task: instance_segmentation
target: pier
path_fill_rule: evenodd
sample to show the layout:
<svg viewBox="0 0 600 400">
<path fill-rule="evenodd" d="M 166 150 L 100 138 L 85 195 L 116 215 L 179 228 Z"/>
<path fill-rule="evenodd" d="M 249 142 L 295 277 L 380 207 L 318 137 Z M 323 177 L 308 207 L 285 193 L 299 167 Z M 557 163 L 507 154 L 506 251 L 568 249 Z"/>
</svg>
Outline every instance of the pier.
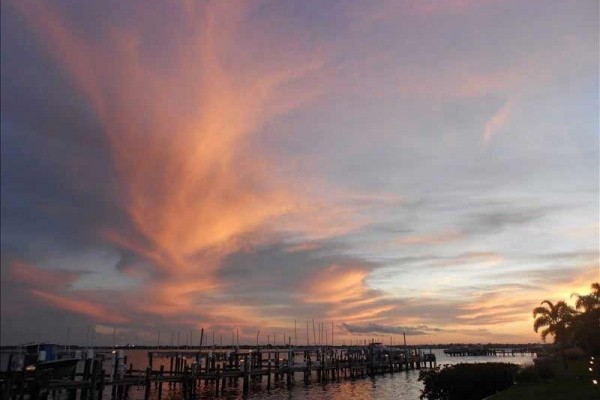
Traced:
<svg viewBox="0 0 600 400">
<path fill-rule="evenodd" d="M 147 356 L 148 365 L 143 369 L 134 369 L 124 354 L 120 357 L 118 351 L 113 352 L 112 361 L 98 357 L 84 360 L 83 371 L 62 379 L 54 379 L 49 371 L 4 371 L 0 377 L 0 387 L 3 399 L 49 399 L 66 392 L 69 400 L 91 400 L 102 399 L 106 392 L 110 390 L 110 398 L 120 400 L 127 397 L 132 387 L 144 389 L 143 400 L 163 398 L 163 388 L 179 389 L 186 399 L 192 398 L 202 389 L 204 393 L 210 391 L 216 399 L 231 389 L 238 390 L 240 382 L 243 396 L 247 396 L 253 386 L 260 385 L 269 391 L 276 385 L 284 384 L 290 387 L 296 382 L 307 384 L 314 382 L 338 382 L 343 379 L 357 379 L 380 374 L 436 367 L 435 354 L 421 352 L 419 348 L 404 348 L 386 347 L 379 344 L 364 346 L 342 347 L 338 346 L 302 347 L 289 346 L 277 348 L 271 347 L 229 351 L 216 349 L 209 351 L 148 351 Z"/>
<path fill-rule="evenodd" d="M 522 347 L 516 348 L 501 348 L 479 347 L 456 347 L 454 348 L 444 349 L 444 354 L 451 356 L 457 356 L 461 357 L 468 356 L 498 356 L 502 357 L 530 355 L 536 354 L 539 349 L 537 348 Z"/>
</svg>

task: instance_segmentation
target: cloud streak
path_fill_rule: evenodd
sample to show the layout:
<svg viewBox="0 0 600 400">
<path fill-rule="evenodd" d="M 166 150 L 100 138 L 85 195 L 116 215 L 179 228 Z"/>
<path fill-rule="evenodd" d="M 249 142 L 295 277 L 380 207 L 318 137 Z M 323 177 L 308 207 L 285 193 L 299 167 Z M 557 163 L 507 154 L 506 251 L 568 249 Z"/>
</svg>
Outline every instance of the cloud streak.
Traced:
<svg viewBox="0 0 600 400">
<path fill-rule="evenodd" d="M 357 325 L 342 323 L 343 329 L 350 333 L 365 334 L 365 333 L 384 334 L 395 334 L 418 335 L 423 335 L 432 333 L 441 332 L 442 330 L 438 328 L 432 328 L 425 325 L 413 326 L 390 326 L 379 324 L 371 323 L 363 325 Z"/>
<path fill-rule="evenodd" d="M 495 114 L 491 117 L 485 125 L 483 136 L 483 142 L 485 145 L 489 145 L 493 137 L 497 135 L 503 128 L 512 110 L 514 102 L 512 101 L 507 101 L 501 108 L 497 110 Z"/>
</svg>

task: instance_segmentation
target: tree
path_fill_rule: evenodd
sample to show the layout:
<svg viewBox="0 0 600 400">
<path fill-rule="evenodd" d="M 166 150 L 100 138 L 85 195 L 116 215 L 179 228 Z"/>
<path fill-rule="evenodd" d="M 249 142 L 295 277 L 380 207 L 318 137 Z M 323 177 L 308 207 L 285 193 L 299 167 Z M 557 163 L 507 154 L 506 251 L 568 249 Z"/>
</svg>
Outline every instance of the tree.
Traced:
<svg viewBox="0 0 600 400">
<path fill-rule="evenodd" d="M 600 284 L 595 283 L 591 285 L 592 292 L 587 295 L 582 295 L 575 293 L 571 295 L 577 297 L 576 304 L 577 311 L 573 318 L 572 328 L 574 340 L 590 354 L 600 354 Z"/>
<path fill-rule="evenodd" d="M 548 335 L 554 336 L 555 344 L 559 345 L 561 352 L 565 368 L 567 368 L 566 356 L 564 351 L 568 341 L 569 329 L 573 319 L 574 310 L 563 301 L 559 301 L 555 304 L 548 300 L 543 300 L 540 306 L 533 309 L 534 325 L 534 331 L 537 333 L 540 328 L 544 328 L 541 332 L 541 337 L 545 342 Z"/>
</svg>

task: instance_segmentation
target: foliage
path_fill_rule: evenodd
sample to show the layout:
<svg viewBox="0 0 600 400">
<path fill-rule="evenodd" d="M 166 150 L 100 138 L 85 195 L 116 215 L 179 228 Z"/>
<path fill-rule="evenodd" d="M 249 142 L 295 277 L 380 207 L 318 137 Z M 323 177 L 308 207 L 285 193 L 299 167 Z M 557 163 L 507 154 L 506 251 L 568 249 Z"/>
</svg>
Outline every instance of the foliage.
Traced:
<svg viewBox="0 0 600 400">
<path fill-rule="evenodd" d="M 555 367 L 554 369 L 555 362 L 553 357 L 542 357 L 534 360 L 535 368 L 539 377 L 543 379 L 552 379 L 556 374 Z"/>
<path fill-rule="evenodd" d="M 568 329 L 572 321 L 573 315 L 575 311 L 563 301 L 559 301 L 555 304 L 548 300 L 543 300 L 540 306 L 533 309 L 534 325 L 534 331 L 537 332 L 540 328 L 544 328 L 541 332 L 542 339 L 545 341 L 547 336 L 550 334 L 554 336 L 555 343 L 565 344 L 567 339 Z"/>
<path fill-rule="evenodd" d="M 585 352 L 580 348 L 576 347 L 572 347 L 574 348 L 569 348 L 565 350 L 565 355 L 568 360 L 575 360 L 584 359 L 586 356 Z"/>
<path fill-rule="evenodd" d="M 513 384 L 515 374 L 520 366 L 508 363 L 493 363 L 465 364 L 459 364 L 426 370 L 420 372 L 419 380 L 423 381 L 424 385 L 422 392 L 421 399 L 436 400 L 480 400 L 500 390 L 507 388 Z"/>
<path fill-rule="evenodd" d="M 561 300 L 555 304 L 548 300 L 542 301 L 541 305 L 533 309 L 534 322 L 533 327 L 535 332 L 541 329 L 541 337 L 545 341 L 548 335 L 553 336 L 555 343 L 559 346 L 562 356 L 564 367 L 567 368 L 567 359 L 566 348 L 568 344 L 576 344 L 589 354 L 600 355 L 600 283 L 592 283 L 591 288 L 591 293 L 587 295 L 572 294 L 572 297 L 577 297 L 575 310 Z"/>
<path fill-rule="evenodd" d="M 547 366 L 556 373 L 551 379 L 541 379 L 537 382 L 525 383 L 523 384 L 519 381 L 513 386 L 490 397 L 490 400 L 529 400 L 533 399 L 556 400 L 572 399 L 575 400 L 596 400 L 600 399 L 600 388 L 592 384 L 593 375 L 588 370 L 588 359 L 583 359 L 572 362 L 570 368 L 566 370 L 560 367 L 560 360 L 549 360 L 552 365 Z"/>
<path fill-rule="evenodd" d="M 600 355 L 600 284 L 594 283 L 590 294 L 586 295 L 582 295 L 575 293 L 571 297 L 577 297 L 576 304 L 576 311 L 573 318 L 572 327 L 572 333 L 573 341 L 580 346 L 589 354 L 593 354 Z"/>
<path fill-rule="evenodd" d="M 516 375 L 515 380 L 517 384 L 527 384 L 536 383 L 540 381 L 540 375 L 538 369 L 535 365 L 528 365 L 523 367 L 518 371 Z"/>
</svg>

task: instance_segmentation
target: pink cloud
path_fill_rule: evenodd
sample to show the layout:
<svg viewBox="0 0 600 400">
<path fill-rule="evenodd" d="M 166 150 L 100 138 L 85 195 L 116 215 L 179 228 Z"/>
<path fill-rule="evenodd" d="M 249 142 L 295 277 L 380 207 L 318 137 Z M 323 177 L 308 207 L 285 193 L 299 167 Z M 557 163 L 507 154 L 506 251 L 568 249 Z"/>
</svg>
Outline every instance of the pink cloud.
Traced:
<svg viewBox="0 0 600 400">
<path fill-rule="evenodd" d="M 32 289 L 29 292 L 39 299 L 48 303 L 52 306 L 63 310 L 83 315 L 92 318 L 97 322 L 112 323 L 125 323 L 129 321 L 129 318 L 120 314 L 120 311 L 116 310 L 111 310 L 101 305 L 84 300 L 67 297 L 40 290 Z"/>
<path fill-rule="evenodd" d="M 79 274 L 74 272 L 64 271 L 51 271 L 38 268 L 20 261 L 14 261 L 9 266 L 9 277 L 16 281 L 25 283 L 28 285 L 39 288 L 47 287 L 60 288 L 66 288 L 74 282 L 78 278 Z"/>
<path fill-rule="evenodd" d="M 513 101 L 507 101 L 488 121 L 485 126 L 483 134 L 483 143 L 488 146 L 493 136 L 497 135 L 501 131 L 504 126 L 509 115 L 513 107 Z"/>
</svg>

